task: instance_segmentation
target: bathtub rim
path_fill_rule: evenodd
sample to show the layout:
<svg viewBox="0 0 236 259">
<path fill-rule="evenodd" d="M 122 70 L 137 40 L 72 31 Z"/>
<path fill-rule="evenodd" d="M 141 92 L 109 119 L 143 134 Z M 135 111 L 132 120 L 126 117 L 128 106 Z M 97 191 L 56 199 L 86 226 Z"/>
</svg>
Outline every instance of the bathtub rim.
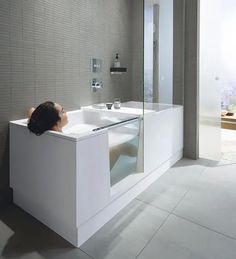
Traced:
<svg viewBox="0 0 236 259">
<path fill-rule="evenodd" d="M 170 104 L 158 103 L 152 103 L 154 104 L 164 106 L 168 108 L 161 110 L 148 109 L 144 109 L 144 110 L 148 110 L 149 112 L 143 114 L 122 112 L 122 108 L 121 110 L 113 110 L 101 109 L 93 108 L 92 105 L 88 106 L 84 106 L 79 109 L 70 111 L 67 112 L 68 115 L 72 115 L 78 113 L 83 113 L 83 111 L 99 112 L 114 113 L 114 115 L 120 113 L 134 115 L 142 117 L 145 121 L 145 116 L 148 116 L 148 114 L 155 113 L 160 113 L 165 112 L 169 110 L 184 107 L 181 105 Z M 101 129 L 97 131 L 90 131 L 78 134 L 79 135 L 74 134 L 74 135 L 63 132 L 60 132 L 49 130 L 42 134 L 67 139 L 71 141 L 78 142 L 78 141 L 86 139 L 90 137 L 97 136 L 101 134 L 108 133 L 109 128 L 104 128 L 106 129 Z M 27 124 L 28 118 L 24 118 L 24 119 L 13 120 L 9 121 L 9 124 L 15 125 L 19 127 L 23 127 L 27 129 L 28 131 Z M 130 103 L 132 102 L 131 100 Z M 145 102 L 144 105 L 146 104 Z M 150 105 L 152 104 L 151 102 Z M 135 108 L 138 109 L 140 108 Z"/>
<path fill-rule="evenodd" d="M 66 139 L 70 141 L 76 142 L 84 140 L 88 138 L 100 135 L 105 133 L 109 134 L 106 132 L 109 130 L 105 129 L 101 129 L 101 130 L 94 132 L 95 131 L 90 131 L 80 134 L 77 135 L 79 136 L 69 134 L 62 132 L 58 132 L 50 130 L 47 131 L 42 134 L 45 135 L 61 138 Z M 23 128 L 29 131 L 26 124 L 24 123 L 29 119 L 22 119 L 20 120 L 10 121 L 9 124 L 18 127 Z M 34 134 L 29 132 L 31 134 L 35 136 Z M 36 136 L 39 137 L 41 136 Z"/>
</svg>

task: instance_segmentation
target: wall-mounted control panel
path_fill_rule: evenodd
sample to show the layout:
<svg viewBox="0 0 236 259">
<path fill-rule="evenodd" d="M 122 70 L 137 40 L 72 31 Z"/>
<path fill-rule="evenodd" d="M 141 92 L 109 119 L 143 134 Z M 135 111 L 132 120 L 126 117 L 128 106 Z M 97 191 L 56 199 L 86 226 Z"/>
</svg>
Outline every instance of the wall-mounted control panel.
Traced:
<svg viewBox="0 0 236 259">
<path fill-rule="evenodd" d="M 93 92 L 95 92 L 99 89 L 103 88 L 103 84 L 102 80 L 95 78 L 93 78 L 91 82 L 91 88 Z"/>
<path fill-rule="evenodd" d="M 98 73 L 102 71 L 102 61 L 101 59 L 93 58 L 91 60 L 91 72 Z"/>
</svg>

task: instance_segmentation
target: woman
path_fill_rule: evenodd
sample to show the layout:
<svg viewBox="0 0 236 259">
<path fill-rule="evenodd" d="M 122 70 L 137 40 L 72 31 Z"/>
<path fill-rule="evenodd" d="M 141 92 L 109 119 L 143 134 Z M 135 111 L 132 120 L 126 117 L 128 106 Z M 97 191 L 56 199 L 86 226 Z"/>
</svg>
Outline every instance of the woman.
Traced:
<svg viewBox="0 0 236 259">
<path fill-rule="evenodd" d="M 68 120 L 67 115 L 62 106 L 56 103 L 49 101 L 48 101 L 39 105 L 36 109 L 32 107 L 29 112 L 29 116 L 28 129 L 35 134 L 39 136 L 40 135 L 44 133 L 45 131 L 50 130 L 61 132 L 62 132 L 62 128 L 68 123 Z"/>
</svg>

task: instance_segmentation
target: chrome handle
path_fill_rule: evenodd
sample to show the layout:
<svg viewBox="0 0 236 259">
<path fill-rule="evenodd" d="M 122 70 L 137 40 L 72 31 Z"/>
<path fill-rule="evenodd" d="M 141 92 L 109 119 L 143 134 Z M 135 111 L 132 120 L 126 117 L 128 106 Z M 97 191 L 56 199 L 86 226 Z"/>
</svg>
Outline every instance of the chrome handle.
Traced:
<svg viewBox="0 0 236 259">
<path fill-rule="evenodd" d="M 99 89 L 103 88 L 103 82 L 100 80 L 96 79 L 92 79 L 91 86 L 92 91 L 95 92 Z"/>
<path fill-rule="evenodd" d="M 133 122 L 134 121 L 143 119 L 140 117 L 135 117 L 133 118 L 129 118 L 125 120 L 115 123 L 114 123 L 107 125 L 96 128 L 91 131 L 96 131 L 108 128 L 110 128 L 108 129 L 112 128 L 122 125 L 122 126 Z"/>
</svg>

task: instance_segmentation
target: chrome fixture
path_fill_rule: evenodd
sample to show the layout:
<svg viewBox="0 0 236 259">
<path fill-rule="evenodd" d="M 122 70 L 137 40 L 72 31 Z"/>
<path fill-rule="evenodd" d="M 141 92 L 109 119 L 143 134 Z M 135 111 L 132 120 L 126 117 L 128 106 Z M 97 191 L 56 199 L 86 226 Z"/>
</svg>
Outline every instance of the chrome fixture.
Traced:
<svg viewBox="0 0 236 259">
<path fill-rule="evenodd" d="M 91 61 L 91 72 L 98 73 L 102 71 L 102 60 L 97 58 L 92 58 Z"/>
<path fill-rule="evenodd" d="M 95 78 L 93 80 L 92 78 L 91 87 L 92 91 L 95 92 L 99 89 L 103 88 L 103 82 L 102 81 Z"/>
</svg>

